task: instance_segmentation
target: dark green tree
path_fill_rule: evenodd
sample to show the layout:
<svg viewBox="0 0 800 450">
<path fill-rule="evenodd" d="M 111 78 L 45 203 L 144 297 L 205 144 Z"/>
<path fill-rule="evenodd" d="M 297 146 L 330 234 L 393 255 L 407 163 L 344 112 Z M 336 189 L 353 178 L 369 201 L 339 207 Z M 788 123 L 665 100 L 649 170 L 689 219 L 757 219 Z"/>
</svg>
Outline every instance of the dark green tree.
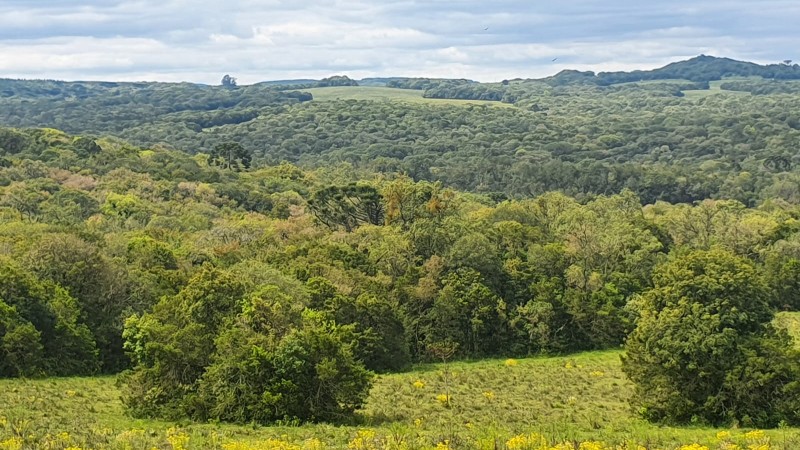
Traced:
<svg viewBox="0 0 800 450">
<path fill-rule="evenodd" d="M 229 75 L 230 74 L 225 74 L 227 75 L 224 75 L 221 81 L 222 86 L 228 88 L 233 88 L 237 86 L 237 82 L 236 78 Z"/>
<path fill-rule="evenodd" d="M 279 302 L 274 294 L 265 302 L 260 295 L 244 307 L 243 313 L 236 325 L 222 333 L 216 341 L 217 350 L 211 364 L 200 382 L 199 399 L 205 413 L 195 417 L 236 422 L 253 422 L 265 424 L 284 419 L 298 419 L 304 421 L 340 421 L 349 417 L 352 412 L 363 404 L 372 381 L 372 376 L 353 355 L 353 326 L 339 326 L 324 318 L 324 314 L 308 310 L 301 315 L 288 314 L 289 310 Z M 282 327 L 274 327 L 276 321 L 282 323 Z"/>
<path fill-rule="evenodd" d="M 249 169 L 252 158 L 252 155 L 241 144 L 234 142 L 228 142 L 215 145 L 212 151 L 210 160 L 211 164 L 227 169 L 235 171 L 239 171 Z"/>
<path fill-rule="evenodd" d="M 751 263 L 723 250 L 714 249 L 674 255 L 654 273 L 654 288 L 643 294 L 640 300 L 641 315 L 636 328 L 626 340 L 623 370 L 636 386 L 632 404 L 647 420 L 676 424 L 698 421 L 715 425 L 732 424 L 761 427 L 777 426 L 779 422 L 798 423 L 797 411 L 800 406 L 800 355 L 791 347 L 788 336 L 774 329 L 770 324 L 769 291 Z"/>
<path fill-rule="evenodd" d="M 264 285 L 247 295 L 244 282 L 230 273 L 207 265 L 176 296 L 163 298 L 150 313 L 127 320 L 125 330 L 126 346 L 137 366 L 123 377 L 125 384 L 123 400 L 133 414 L 139 416 L 266 423 L 287 419 L 335 421 L 343 418 L 363 404 L 373 376 L 354 355 L 357 336 L 353 326 L 340 326 L 328 319 L 324 313 L 307 310 L 275 285 Z"/>
<path fill-rule="evenodd" d="M 146 314 L 129 318 L 125 323 L 124 337 L 125 347 L 135 365 L 134 369 L 126 375 L 123 401 L 134 415 L 175 418 L 197 413 L 192 400 L 197 391 L 198 383 L 210 362 L 215 350 L 215 340 L 222 326 L 229 323 L 239 309 L 239 303 L 244 294 L 244 287 L 242 282 L 227 272 L 205 265 L 177 295 L 163 298 Z"/>
<path fill-rule="evenodd" d="M 49 282 L 43 282 L 11 261 L 1 258 L 0 263 L 0 376 L 85 375 L 91 374 L 98 369 L 97 350 L 91 332 L 80 320 L 80 310 L 78 304 L 64 289 Z"/>
<path fill-rule="evenodd" d="M 381 195 L 374 187 L 362 184 L 352 184 L 345 186 L 330 186 L 317 191 L 310 198 L 308 204 L 313 214 L 324 224 L 333 229 L 342 228 L 349 232 L 356 228 L 361 224 L 367 223 L 375 225 L 383 225 L 385 217 L 385 209 Z"/>
</svg>

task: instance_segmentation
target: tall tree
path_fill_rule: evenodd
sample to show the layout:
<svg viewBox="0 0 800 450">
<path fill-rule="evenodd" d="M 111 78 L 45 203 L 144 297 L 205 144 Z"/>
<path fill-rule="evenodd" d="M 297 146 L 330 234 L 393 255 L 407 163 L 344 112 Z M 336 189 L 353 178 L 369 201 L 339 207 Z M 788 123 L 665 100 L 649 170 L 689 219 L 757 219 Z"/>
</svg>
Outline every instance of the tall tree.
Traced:
<svg viewBox="0 0 800 450">
<path fill-rule="evenodd" d="M 244 148 L 241 144 L 234 142 L 219 143 L 212 149 L 210 163 L 226 169 L 237 171 L 249 169 L 252 158 L 251 153 Z"/>
<path fill-rule="evenodd" d="M 751 263 L 724 250 L 712 249 L 675 255 L 654 273 L 654 288 L 641 297 L 641 317 L 626 343 L 622 369 L 636 385 L 632 405 L 649 420 L 670 423 L 704 422 L 716 425 L 739 423 L 748 426 L 769 427 L 783 421 L 798 423 L 797 411 L 800 406 L 800 355 L 791 347 L 788 336 L 770 326 L 772 314 L 768 304 L 770 292 Z"/>
<path fill-rule="evenodd" d="M 237 86 L 237 82 L 236 78 L 231 76 L 227 74 L 222 77 L 221 83 L 223 87 L 232 88 Z"/>
</svg>

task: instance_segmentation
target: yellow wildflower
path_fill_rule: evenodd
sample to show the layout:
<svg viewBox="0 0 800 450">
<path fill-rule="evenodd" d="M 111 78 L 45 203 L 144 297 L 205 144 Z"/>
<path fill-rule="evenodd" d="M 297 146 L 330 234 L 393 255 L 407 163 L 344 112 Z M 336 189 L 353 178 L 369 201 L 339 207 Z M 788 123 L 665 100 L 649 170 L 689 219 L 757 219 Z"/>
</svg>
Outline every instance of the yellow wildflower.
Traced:
<svg viewBox="0 0 800 450">
<path fill-rule="evenodd" d="M 508 450 L 528 450 L 533 449 L 537 450 L 547 445 L 545 438 L 540 434 L 536 433 L 532 433 L 528 435 L 521 434 L 513 437 L 506 441 L 506 446 Z"/>
<path fill-rule="evenodd" d="M 518 365 L 518 361 L 514 359 L 508 359 L 505 361 L 505 365 L 508 367 L 513 367 Z"/>
<path fill-rule="evenodd" d="M 547 450 L 574 450 L 574 447 L 572 443 L 559 443 L 554 446 L 548 448 L 550 449 Z"/>
<path fill-rule="evenodd" d="M 436 400 L 441 404 L 445 406 L 449 406 L 451 401 L 451 397 L 449 395 L 445 394 L 440 394 L 436 396 Z"/>
<path fill-rule="evenodd" d="M 186 450 L 189 440 L 189 436 L 181 430 L 172 427 L 167 430 L 167 440 L 170 444 L 174 450 Z"/>
<path fill-rule="evenodd" d="M 348 448 L 352 450 L 376 450 L 375 437 L 375 432 L 371 430 L 359 430 L 355 438 L 348 443 Z"/>
<path fill-rule="evenodd" d="M 495 394 L 494 392 L 490 390 L 491 391 L 486 391 L 482 393 L 485 398 L 490 401 L 494 400 L 495 396 Z"/>
<path fill-rule="evenodd" d="M 424 382 L 420 380 L 416 380 L 413 384 L 414 388 L 419 389 L 421 389 L 425 387 L 425 383 Z"/>
<path fill-rule="evenodd" d="M 23 440 L 18 437 L 14 437 L 4 441 L 0 441 L 0 450 L 22 450 Z"/>
<path fill-rule="evenodd" d="M 760 430 L 754 430 L 744 434 L 745 439 L 752 441 L 763 439 L 765 435 L 764 431 Z"/>
<path fill-rule="evenodd" d="M 230 443 L 226 443 L 222 444 L 222 449 L 225 450 L 251 450 L 250 446 L 241 442 L 228 442 Z"/>
<path fill-rule="evenodd" d="M 318 439 L 314 438 L 310 438 L 303 442 L 302 450 L 325 450 L 326 448 L 325 443 Z"/>
<path fill-rule="evenodd" d="M 589 375 L 593 377 L 603 377 L 605 372 L 597 370 L 596 371 L 592 371 Z"/>
<path fill-rule="evenodd" d="M 709 448 L 696 443 L 680 446 L 678 450 L 709 450 Z"/>
<path fill-rule="evenodd" d="M 579 447 L 579 450 L 603 450 L 606 448 L 604 444 L 600 442 L 594 441 L 585 441 L 587 442 L 582 442 Z"/>
<path fill-rule="evenodd" d="M 450 450 L 449 441 L 450 440 L 445 440 L 445 441 L 437 443 L 437 444 L 435 448 L 437 450 Z"/>
<path fill-rule="evenodd" d="M 511 438 L 506 442 L 506 446 L 508 450 L 514 450 L 525 449 L 527 442 L 526 435 L 516 435 Z"/>
</svg>

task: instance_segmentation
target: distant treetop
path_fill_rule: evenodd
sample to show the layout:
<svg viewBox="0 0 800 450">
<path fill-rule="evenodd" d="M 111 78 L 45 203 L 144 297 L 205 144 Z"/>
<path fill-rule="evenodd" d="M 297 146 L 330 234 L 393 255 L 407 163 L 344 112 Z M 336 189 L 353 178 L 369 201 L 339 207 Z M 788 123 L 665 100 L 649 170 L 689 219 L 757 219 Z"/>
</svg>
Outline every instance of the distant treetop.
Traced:
<svg viewBox="0 0 800 450">
<path fill-rule="evenodd" d="M 225 75 L 224 75 L 221 81 L 222 86 L 229 87 L 236 87 L 237 83 L 236 78 L 227 74 Z"/>
</svg>

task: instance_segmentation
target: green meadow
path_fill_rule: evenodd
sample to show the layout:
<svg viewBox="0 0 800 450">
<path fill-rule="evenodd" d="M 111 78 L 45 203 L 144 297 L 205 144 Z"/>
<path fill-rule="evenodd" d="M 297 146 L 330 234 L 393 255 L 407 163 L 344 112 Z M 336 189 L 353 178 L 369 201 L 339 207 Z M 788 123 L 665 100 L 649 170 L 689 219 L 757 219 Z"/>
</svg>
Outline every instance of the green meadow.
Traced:
<svg viewBox="0 0 800 450">
<path fill-rule="evenodd" d="M 337 87 L 329 87 L 305 89 L 302 91 L 311 93 L 316 101 L 347 100 L 363 100 L 397 102 L 404 102 L 418 104 L 441 105 L 488 105 L 502 107 L 510 107 L 514 105 L 495 101 L 447 99 L 424 98 L 422 90 L 403 89 L 384 87 L 354 86 L 341 86 Z"/>
<path fill-rule="evenodd" d="M 13 448 L 15 442 L 25 442 L 21 448 L 175 448 L 175 443 L 184 448 L 306 448 L 310 445 L 331 448 L 436 448 L 445 444 L 450 448 L 515 448 L 514 435 L 526 437 L 521 448 L 630 449 L 726 448 L 757 449 L 787 449 L 800 447 L 800 429 L 777 429 L 764 432 L 745 429 L 724 430 L 697 426 L 677 428 L 652 425 L 637 418 L 626 402 L 633 388 L 621 372 L 620 351 L 601 351 L 554 357 L 537 357 L 515 360 L 489 360 L 421 365 L 408 372 L 378 376 L 367 401 L 354 422 L 341 424 L 261 426 L 139 420 L 126 416 L 114 377 L 0 380 L 0 449 Z M 797 314 L 780 314 L 777 321 L 795 331 L 800 328 Z M 531 443 L 531 439 L 547 441 L 547 447 Z M 556 447 L 554 443 L 566 443 L 574 447 Z M 587 441 L 601 446 L 580 446 Z"/>
</svg>

